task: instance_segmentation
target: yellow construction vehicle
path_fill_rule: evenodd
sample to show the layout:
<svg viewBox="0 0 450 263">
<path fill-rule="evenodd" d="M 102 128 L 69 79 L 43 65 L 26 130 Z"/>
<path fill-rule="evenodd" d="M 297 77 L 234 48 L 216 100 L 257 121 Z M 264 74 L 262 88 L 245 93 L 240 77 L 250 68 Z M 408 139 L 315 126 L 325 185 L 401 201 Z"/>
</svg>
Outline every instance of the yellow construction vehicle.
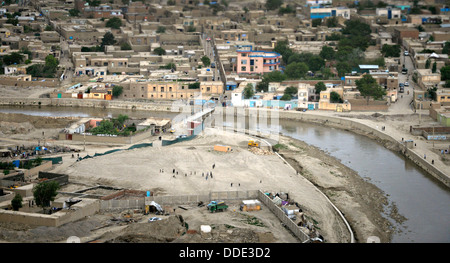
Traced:
<svg viewBox="0 0 450 263">
<path fill-rule="evenodd" d="M 259 147 L 259 142 L 257 141 L 249 140 L 248 145 L 248 147 Z"/>
</svg>

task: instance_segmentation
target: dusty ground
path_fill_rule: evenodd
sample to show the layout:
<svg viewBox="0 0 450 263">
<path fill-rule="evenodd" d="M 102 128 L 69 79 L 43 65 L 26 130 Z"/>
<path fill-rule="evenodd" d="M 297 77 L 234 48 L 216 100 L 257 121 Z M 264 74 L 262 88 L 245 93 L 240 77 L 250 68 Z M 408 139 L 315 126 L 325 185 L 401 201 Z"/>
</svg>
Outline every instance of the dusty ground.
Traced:
<svg viewBox="0 0 450 263">
<path fill-rule="evenodd" d="M 388 203 L 385 195 L 376 187 L 370 183 L 364 180 L 355 172 L 321 150 L 316 148 L 301 141 L 290 138 L 282 137 L 280 142 L 283 146 L 278 152 L 306 178 L 327 195 L 330 200 L 336 205 L 345 216 L 355 233 L 355 238 L 359 242 L 365 242 L 369 236 L 378 236 L 384 242 L 388 241 L 393 230 L 393 227 L 388 220 L 382 217 L 383 207 Z M 395 218 L 401 218 L 397 215 L 390 215 Z"/>
<path fill-rule="evenodd" d="M 315 221 L 320 232 L 328 242 L 348 242 L 349 236 L 347 229 L 327 201 L 316 189 L 313 184 L 323 191 L 344 214 L 354 231 L 357 241 L 364 242 L 368 236 L 377 235 L 384 242 L 389 242 L 390 226 L 380 214 L 382 205 L 386 203 L 386 199 L 380 191 L 372 185 L 362 180 L 356 173 L 321 151 L 300 141 L 282 137 L 280 143 L 285 146 L 279 151 L 299 173 L 298 174 L 275 155 L 258 155 L 248 150 L 246 145 L 249 137 L 241 134 L 219 134 L 214 129 L 194 140 L 170 146 L 137 149 L 118 152 L 105 156 L 76 162 L 67 154 L 63 155 L 64 163 L 55 167 L 54 171 L 67 173 L 71 176 L 71 180 L 93 185 L 101 184 L 133 189 L 152 190 L 157 194 L 166 195 L 191 194 L 199 192 L 260 189 L 264 191 L 279 192 L 288 192 L 291 198 L 299 203 L 309 218 Z M 190 227 L 189 235 L 170 237 L 171 242 L 224 242 L 242 236 L 235 233 L 246 232 L 249 238 L 238 240 L 244 242 L 297 242 L 293 237 L 266 209 L 253 215 L 266 226 L 262 228 L 240 222 L 247 215 L 232 210 L 219 214 L 210 214 L 204 209 L 192 207 L 186 211 L 177 208 L 177 215 L 181 215 Z M 102 242 L 137 242 L 144 238 L 120 231 L 133 231 L 133 228 L 119 220 L 110 220 L 120 217 L 120 210 L 103 213 L 72 224 L 55 229 L 49 228 L 31 228 L 13 225 L 12 229 L 28 231 L 19 231 L 11 230 L 11 225 L 0 225 L 0 239 L 5 241 L 18 240 L 31 240 L 39 242 L 62 242 L 58 236 L 62 237 L 72 234 L 83 237 L 84 241 L 100 240 Z M 29 116 L 28 122 L 23 122 L 23 115 L 15 118 L 3 119 L 8 123 L 28 123 L 29 130 L 23 130 L 21 134 L 2 134 L 2 143 L 24 142 L 28 138 L 32 141 L 40 130 L 33 127 L 45 122 L 54 123 L 61 128 L 47 129 L 56 133 L 71 120 L 60 120 Z M 217 227 L 217 239 L 198 234 L 200 224 L 209 224 Z M 112 146 L 104 145 L 87 145 L 86 151 L 82 155 L 108 151 Z M 214 144 L 225 144 L 233 147 L 233 153 L 221 153 L 213 151 Z M 150 217 L 137 214 L 136 222 L 145 222 Z M 207 180 L 200 174 L 213 171 L 213 178 Z M 180 173 L 173 178 L 172 169 L 176 169 Z M 95 174 L 91 168 L 95 166 Z"/>
<path fill-rule="evenodd" d="M 38 98 L 43 95 L 49 93 L 53 92 L 56 88 L 38 87 L 28 87 L 0 86 L 0 91 L 1 97 L 16 98 Z"/>
</svg>

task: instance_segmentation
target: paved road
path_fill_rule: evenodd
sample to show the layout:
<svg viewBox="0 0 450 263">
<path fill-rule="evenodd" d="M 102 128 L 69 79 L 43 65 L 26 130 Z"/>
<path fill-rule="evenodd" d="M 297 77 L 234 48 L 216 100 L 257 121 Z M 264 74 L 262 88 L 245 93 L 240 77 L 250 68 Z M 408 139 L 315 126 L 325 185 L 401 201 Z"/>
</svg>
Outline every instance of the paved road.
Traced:
<svg viewBox="0 0 450 263">
<path fill-rule="evenodd" d="M 389 112 L 393 114 L 409 114 L 414 112 L 414 109 L 412 105 L 414 89 L 415 89 L 415 84 L 412 80 L 412 74 L 414 70 L 414 66 L 412 60 L 410 56 L 406 56 L 402 53 L 400 58 L 401 62 L 401 65 L 405 64 L 408 70 L 408 74 L 403 74 L 399 71 L 398 80 L 399 84 L 402 83 L 408 82 L 410 86 L 405 86 L 404 93 L 399 93 L 398 100 L 389 107 Z"/>
</svg>

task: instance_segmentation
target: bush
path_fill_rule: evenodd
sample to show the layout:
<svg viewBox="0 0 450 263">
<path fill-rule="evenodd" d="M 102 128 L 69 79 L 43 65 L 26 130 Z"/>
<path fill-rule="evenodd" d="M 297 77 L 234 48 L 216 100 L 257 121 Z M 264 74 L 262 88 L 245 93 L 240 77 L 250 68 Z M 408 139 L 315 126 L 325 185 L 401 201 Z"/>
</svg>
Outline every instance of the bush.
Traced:
<svg viewBox="0 0 450 263">
<path fill-rule="evenodd" d="M 11 205 L 14 211 L 18 211 L 19 209 L 23 207 L 22 202 L 23 200 L 21 195 L 20 194 L 16 194 L 14 198 L 11 201 Z"/>
</svg>

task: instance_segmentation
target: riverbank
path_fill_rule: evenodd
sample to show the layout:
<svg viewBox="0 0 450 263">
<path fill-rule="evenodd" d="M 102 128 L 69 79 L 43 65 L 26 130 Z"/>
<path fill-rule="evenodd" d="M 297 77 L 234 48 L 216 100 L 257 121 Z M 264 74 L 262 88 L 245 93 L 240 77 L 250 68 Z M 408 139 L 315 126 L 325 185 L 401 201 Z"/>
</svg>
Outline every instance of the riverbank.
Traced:
<svg viewBox="0 0 450 263">
<path fill-rule="evenodd" d="M 442 155 L 440 149 L 445 149 L 449 147 L 449 143 L 440 141 L 433 143 L 426 140 L 420 136 L 414 136 L 409 133 L 409 126 L 419 122 L 419 117 L 424 124 L 426 121 L 431 122 L 432 118 L 426 116 L 422 117 L 416 114 L 406 115 L 384 115 L 377 113 L 363 114 L 359 113 L 347 114 L 339 117 L 337 113 L 331 112 L 313 112 L 305 113 L 285 111 L 280 111 L 278 114 L 280 119 L 284 119 L 317 124 L 340 129 L 363 135 L 378 142 L 388 149 L 397 152 L 401 154 L 413 162 L 431 176 L 438 180 L 447 187 L 450 187 L 450 168 L 446 160 Z M 406 140 L 413 140 L 413 143 L 407 148 Z"/>
<path fill-rule="evenodd" d="M 166 148 L 151 148 L 115 153 L 107 156 L 76 162 L 69 154 L 63 155 L 63 164 L 56 166 L 53 171 L 69 174 L 73 181 L 145 190 L 151 189 L 157 195 L 174 195 L 194 193 L 211 190 L 242 190 L 258 188 L 271 191 L 288 192 L 294 200 L 298 200 L 307 215 L 314 219 L 327 241 L 335 243 L 350 242 L 349 233 L 339 216 L 330 204 L 316 191 L 316 187 L 322 190 L 342 211 L 352 227 L 357 242 L 365 242 L 369 236 L 379 236 L 382 242 L 389 242 L 393 230 L 381 213 L 382 204 L 386 204 L 381 192 L 372 185 L 359 178 L 358 174 L 318 149 L 300 141 L 283 136 L 280 137 L 280 143 L 290 148 L 281 151 L 287 161 L 297 168 L 299 167 L 293 160 L 302 164 L 298 175 L 294 172 L 274 155 L 258 155 L 247 150 L 246 143 L 250 137 L 243 134 L 213 134 L 211 132 L 192 141 L 182 143 Z M 240 156 L 235 158 L 215 154 L 211 149 L 214 144 L 233 145 L 234 153 Z M 87 144 L 86 151 L 79 153 L 83 156 L 87 154 L 91 155 L 113 149 L 106 145 Z M 200 177 L 200 170 L 208 171 L 208 163 L 215 163 L 214 179 L 205 180 Z M 5 139 L 10 143 L 24 143 L 27 133 L 20 135 L 8 135 Z M 165 175 L 158 172 L 160 167 L 169 172 L 175 166 L 182 174 L 177 179 L 171 178 L 169 174 Z M 42 121 L 59 120 L 49 117 L 39 117 Z M 93 165 L 98 168 L 94 176 L 90 171 Z M 197 170 L 198 176 L 194 177 L 189 172 Z M 329 182 L 324 186 L 317 178 Z M 26 116 L 16 117 L 17 120 L 23 121 Z M 64 145 L 69 145 L 69 141 L 64 141 Z M 189 173 L 186 179 L 183 172 Z M 115 149 L 122 148 L 115 145 Z"/>
<path fill-rule="evenodd" d="M 328 197 L 332 203 L 338 207 L 354 232 L 356 242 L 366 242 L 369 237 L 374 236 L 379 237 L 382 242 L 390 242 L 395 231 L 399 231 L 389 220 L 382 216 L 388 203 L 385 193 L 370 182 L 360 177 L 358 173 L 343 164 L 337 159 L 324 152 L 324 151 L 303 141 L 284 136 L 280 136 L 279 142 L 277 146 L 279 154 L 300 174 L 303 176 Z M 406 219 L 398 213 L 394 203 L 392 205 L 389 216 L 399 225 Z"/>
</svg>

